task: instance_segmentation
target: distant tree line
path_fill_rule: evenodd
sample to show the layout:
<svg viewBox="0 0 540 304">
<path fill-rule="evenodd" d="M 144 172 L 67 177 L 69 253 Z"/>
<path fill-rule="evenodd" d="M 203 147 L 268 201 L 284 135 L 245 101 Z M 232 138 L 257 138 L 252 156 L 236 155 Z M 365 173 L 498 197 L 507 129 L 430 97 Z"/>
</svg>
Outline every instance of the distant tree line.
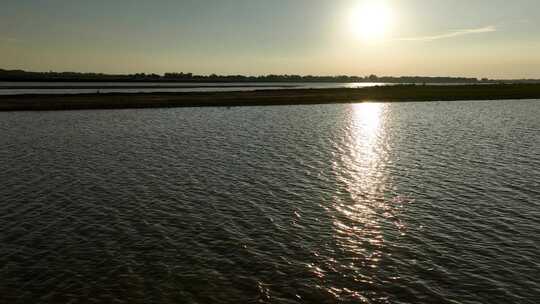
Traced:
<svg viewBox="0 0 540 304">
<path fill-rule="evenodd" d="M 460 77 L 436 77 L 408 76 L 396 77 L 386 76 L 380 77 L 376 75 L 360 76 L 352 76 L 342 75 L 338 76 L 288 75 L 267 75 L 255 76 L 233 75 L 196 75 L 192 73 L 166 73 L 162 75 L 141 73 L 131 74 L 114 74 L 92 73 L 64 72 L 29 72 L 21 70 L 6 70 L 0 69 L 0 81 L 29 81 L 50 82 L 54 81 L 71 82 L 338 82 L 342 83 L 365 82 L 408 83 L 473 83 L 502 82 L 483 78 L 483 79 Z M 538 82 L 538 80 L 526 79 L 524 80 L 510 80 L 507 82 Z"/>
</svg>

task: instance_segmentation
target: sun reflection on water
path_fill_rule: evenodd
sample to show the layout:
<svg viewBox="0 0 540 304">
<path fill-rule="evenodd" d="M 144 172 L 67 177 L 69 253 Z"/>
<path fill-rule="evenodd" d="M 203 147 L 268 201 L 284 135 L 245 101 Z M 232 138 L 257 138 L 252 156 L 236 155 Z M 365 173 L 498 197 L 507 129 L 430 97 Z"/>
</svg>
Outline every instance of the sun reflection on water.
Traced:
<svg viewBox="0 0 540 304">
<path fill-rule="evenodd" d="M 384 105 L 379 103 L 362 103 L 358 104 L 353 104 L 352 107 L 353 112 L 352 123 L 359 127 L 368 135 L 373 135 L 379 129 L 381 121 L 381 113 L 382 115 Z"/>
<path fill-rule="evenodd" d="M 325 290 L 337 298 L 346 301 L 362 302 L 369 296 L 370 286 L 376 286 L 378 280 L 393 281 L 400 279 L 399 275 L 386 268 L 391 250 L 386 242 L 391 238 L 394 242 L 407 228 L 401 221 L 403 208 L 409 201 L 404 197 L 398 195 L 392 179 L 392 158 L 391 135 L 391 107 L 384 103 L 361 103 L 346 106 L 346 120 L 338 122 L 339 129 L 338 136 L 332 139 L 335 151 L 333 165 L 333 172 L 336 179 L 336 187 L 333 193 L 331 204 L 325 207 L 332 220 L 333 247 L 331 253 L 323 263 L 314 265 L 325 272 L 317 271 L 317 267 L 311 269 L 315 276 L 331 277 L 333 275 L 353 280 L 356 285 L 342 285 L 337 279 Z"/>
<path fill-rule="evenodd" d="M 346 272 L 353 272 L 359 281 L 369 284 L 372 278 L 368 273 L 378 270 L 382 255 L 384 243 L 384 238 L 381 217 L 385 209 L 390 208 L 385 197 L 385 189 L 388 185 L 384 169 L 387 156 L 385 120 L 386 105 L 379 103 L 363 103 L 351 105 L 349 118 L 341 144 L 343 153 L 335 164 L 335 170 L 341 184 L 345 186 L 345 195 L 336 195 L 333 206 L 334 222 L 334 234 L 337 245 L 346 257 L 348 263 L 339 265 Z"/>
<path fill-rule="evenodd" d="M 384 129 L 381 125 L 384 104 L 369 103 L 353 104 L 350 131 L 350 144 L 351 157 L 348 163 L 349 169 L 356 173 L 356 179 L 355 177 L 356 186 L 360 185 L 366 191 L 381 183 L 381 181 L 373 179 L 380 176 L 380 170 L 377 170 L 381 163 L 384 151 L 381 142 L 384 138 Z"/>
<path fill-rule="evenodd" d="M 385 105 L 380 103 L 363 103 L 352 105 L 351 113 L 347 138 L 348 153 L 343 163 L 346 171 L 350 173 L 350 178 L 347 179 L 348 189 L 356 205 L 361 205 L 365 208 L 370 206 L 366 205 L 364 199 L 376 199 L 380 197 L 386 185 L 384 171 L 385 161 L 387 157 L 386 136 L 386 132 L 384 123 Z"/>
</svg>

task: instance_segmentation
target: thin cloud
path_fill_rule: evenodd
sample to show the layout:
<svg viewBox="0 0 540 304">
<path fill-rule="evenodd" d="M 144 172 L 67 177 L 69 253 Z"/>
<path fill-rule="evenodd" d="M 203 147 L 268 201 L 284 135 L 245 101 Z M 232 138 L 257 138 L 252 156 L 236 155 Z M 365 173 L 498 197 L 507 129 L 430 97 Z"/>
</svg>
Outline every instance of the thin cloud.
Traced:
<svg viewBox="0 0 540 304">
<path fill-rule="evenodd" d="M 431 41 L 435 40 L 446 39 L 461 36 L 476 34 L 488 33 L 497 31 L 497 28 L 494 26 L 488 26 L 484 27 L 471 29 L 463 29 L 443 34 L 430 36 L 411 37 L 401 38 L 397 40 L 404 41 Z"/>
</svg>

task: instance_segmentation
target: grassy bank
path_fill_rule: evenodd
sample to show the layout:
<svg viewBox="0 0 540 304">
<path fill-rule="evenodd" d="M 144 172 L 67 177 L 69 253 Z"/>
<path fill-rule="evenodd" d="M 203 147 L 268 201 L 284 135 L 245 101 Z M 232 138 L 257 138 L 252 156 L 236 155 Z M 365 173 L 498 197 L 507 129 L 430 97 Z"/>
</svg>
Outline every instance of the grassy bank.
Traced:
<svg viewBox="0 0 540 304">
<path fill-rule="evenodd" d="M 368 101 L 403 102 L 408 101 L 440 101 L 463 100 L 531 99 L 540 97 L 540 84 L 496 84 L 494 85 L 460 85 L 442 86 L 430 85 L 422 86 L 407 85 L 376 87 L 353 89 L 298 89 L 276 90 L 262 90 L 247 92 L 208 92 L 186 93 L 130 93 L 63 95 L 32 95 L 0 96 L 0 111 L 39 110 L 109 109 L 132 108 L 173 107 L 228 106 L 279 105 L 345 103 Z"/>
</svg>

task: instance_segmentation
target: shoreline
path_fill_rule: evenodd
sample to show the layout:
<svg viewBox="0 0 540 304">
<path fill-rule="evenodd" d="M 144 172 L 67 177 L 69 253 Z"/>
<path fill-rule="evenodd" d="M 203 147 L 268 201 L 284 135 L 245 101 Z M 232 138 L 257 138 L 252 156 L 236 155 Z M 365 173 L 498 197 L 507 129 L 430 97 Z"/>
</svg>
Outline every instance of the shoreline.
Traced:
<svg viewBox="0 0 540 304">
<path fill-rule="evenodd" d="M 448 85 L 444 86 L 430 85 L 411 85 L 381 86 L 351 89 L 347 88 L 317 89 L 286 89 L 222 92 L 209 92 L 133 93 L 69 94 L 47 94 L 6 95 L 0 96 L 0 111 L 42 111 L 65 110 L 107 109 L 186 107 L 213 107 L 258 106 L 349 103 L 364 102 L 407 102 L 416 101 L 420 102 L 437 101 L 531 99 L 540 99 L 540 84 L 495 84 L 493 85 Z"/>
<path fill-rule="evenodd" d="M 54 90 L 84 89 L 102 90 L 113 89 L 182 89 L 205 88 L 240 88 L 244 87 L 263 88 L 271 88 L 275 87 L 284 88 L 291 88 L 298 87 L 298 85 L 286 84 L 249 84 L 245 85 L 241 84 L 225 84 L 194 85 L 194 84 L 183 85 L 173 84 L 138 85 L 108 85 L 104 86 L 92 85 L 76 85 L 72 86 L 60 85 L 40 86 L 34 85 L 22 85 L 20 86 L 0 85 L 0 91 L 5 90 L 39 89 Z"/>
</svg>

